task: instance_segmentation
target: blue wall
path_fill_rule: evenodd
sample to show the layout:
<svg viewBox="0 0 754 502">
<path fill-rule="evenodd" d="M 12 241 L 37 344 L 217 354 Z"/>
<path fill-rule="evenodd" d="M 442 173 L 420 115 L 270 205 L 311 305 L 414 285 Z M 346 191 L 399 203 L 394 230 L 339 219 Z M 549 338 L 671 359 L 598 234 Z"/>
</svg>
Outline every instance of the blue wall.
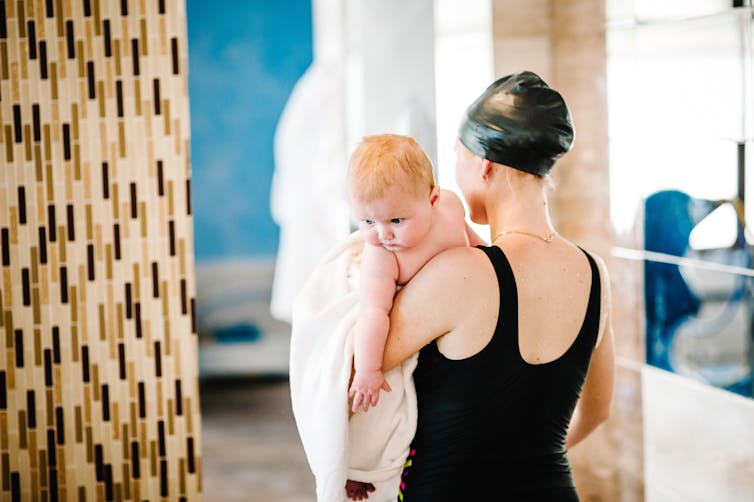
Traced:
<svg viewBox="0 0 754 502">
<path fill-rule="evenodd" d="M 275 127 L 293 86 L 312 61 L 312 25 L 310 0 L 258 0 L 227 2 L 187 0 L 189 56 L 189 94 L 191 114 L 192 195 L 195 229 L 196 260 L 272 256 L 276 253 L 279 231 L 270 214 L 269 191 L 274 167 L 273 142 Z"/>
</svg>

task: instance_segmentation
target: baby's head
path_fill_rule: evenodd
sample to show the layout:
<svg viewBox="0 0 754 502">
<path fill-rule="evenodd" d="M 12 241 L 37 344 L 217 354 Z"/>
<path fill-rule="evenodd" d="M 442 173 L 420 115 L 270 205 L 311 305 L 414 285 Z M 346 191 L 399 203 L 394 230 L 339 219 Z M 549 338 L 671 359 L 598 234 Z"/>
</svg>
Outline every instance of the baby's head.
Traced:
<svg viewBox="0 0 754 502">
<path fill-rule="evenodd" d="M 431 161 L 413 138 L 394 134 L 382 134 L 365 137 L 352 154 L 347 175 L 347 194 L 352 211 L 367 242 L 395 251 L 416 245 L 426 235 L 431 223 L 433 207 L 438 198 L 439 189 L 435 185 Z"/>
<path fill-rule="evenodd" d="M 395 134 L 382 134 L 364 137 L 351 156 L 347 176 L 348 200 L 369 202 L 383 197 L 387 189 L 399 186 L 409 194 L 414 194 L 418 197 L 427 197 L 435 185 L 432 164 L 424 151 L 413 138 Z"/>
</svg>

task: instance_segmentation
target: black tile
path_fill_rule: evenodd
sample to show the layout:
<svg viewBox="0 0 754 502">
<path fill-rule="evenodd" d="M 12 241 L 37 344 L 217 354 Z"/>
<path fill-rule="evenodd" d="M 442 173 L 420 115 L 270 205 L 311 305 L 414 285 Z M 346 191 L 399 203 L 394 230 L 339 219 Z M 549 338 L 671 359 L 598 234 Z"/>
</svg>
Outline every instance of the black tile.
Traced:
<svg viewBox="0 0 754 502">
<path fill-rule="evenodd" d="M 26 408 L 27 414 L 27 426 L 30 428 L 36 428 L 36 410 L 35 395 L 34 390 L 27 390 L 27 404 Z"/>
<path fill-rule="evenodd" d="M 81 349 L 82 355 L 82 359 L 81 363 L 82 369 L 82 379 L 84 383 L 90 382 L 90 369 L 89 354 L 89 350 L 87 345 L 83 345 Z"/>
<path fill-rule="evenodd" d="M 57 242 L 57 226 L 55 204 L 48 204 L 48 220 L 47 225 L 49 242 Z"/>
<path fill-rule="evenodd" d="M 67 55 L 68 59 L 75 59 L 75 40 L 73 24 L 73 20 L 66 20 L 66 35 L 67 51 Z"/>
<path fill-rule="evenodd" d="M 137 339 L 141 339 L 143 335 L 142 332 L 141 306 L 139 302 L 134 302 L 134 312 L 136 336 Z"/>
<path fill-rule="evenodd" d="M 181 416 L 183 411 L 182 404 L 183 406 L 182 391 L 182 384 L 180 378 L 175 381 L 175 394 L 176 404 L 175 409 L 176 415 Z"/>
<path fill-rule="evenodd" d="M 161 346 L 161 341 L 154 341 L 155 365 L 155 376 L 159 378 L 162 376 L 162 369 Z"/>
<path fill-rule="evenodd" d="M 41 78 L 46 81 L 48 77 L 47 52 L 47 45 L 46 41 L 42 40 L 39 44 L 39 52 L 40 68 Z"/>
<path fill-rule="evenodd" d="M 172 72 L 175 76 L 179 74 L 179 67 L 178 44 L 178 39 L 174 37 L 171 40 L 172 67 Z"/>
<path fill-rule="evenodd" d="M 112 57 L 111 38 L 111 28 L 109 19 L 105 19 L 103 22 L 103 28 L 104 34 L 103 32 L 104 45 L 105 57 Z"/>
<path fill-rule="evenodd" d="M 4 39 L 7 38 L 7 25 L 5 5 L 5 0 L 0 0 L 0 39 Z"/>
<path fill-rule="evenodd" d="M 123 380 L 127 379 L 126 367 L 125 344 L 121 342 L 118 345 L 119 374 L 119 379 Z"/>
<path fill-rule="evenodd" d="M 13 108 L 13 112 L 14 134 L 14 141 L 17 143 L 21 143 L 23 140 L 22 123 L 21 114 L 21 110 L 20 105 L 14 103 Z"/>
<path fill-rule="evenodd" d="M 153 90 L 154 98 L 153 96 L 154 106 L 154 111 L 155 115 L 161 115 L 161 107 L 160 86 L 159 79 L 155 78 L 153 81 Z"/>
<path fill-rule="evenodd" d="M 133 38 L 131 41 L 132 46 L 131 50 L 132 54 L 133 68 L 133 76 L 140 76 L 139 53 L 139 46 L 137 38 Z"/>
<path fill-rule="evenodd" d="M 104 421 L 106 422 L 110 421 L 110 407 L 109 388 L 108 384 L 104 384 L 101 386 L 102 406 L 102 416 Z"/>
<path fill-rule="evenodd" d="M 109 197 L 109 168 L 107 162 L 102 162 L 102 180 L 103 198 L 107 200 Z"/>
<path fill-rule="evenodd" d="M 89 99 L 96 99 L 96 87 L 94 65 L 94 61 L 87 61 L 87 73 L 88 91 L 88 95 Z"/>
<path fill-rule="evenodd" d="M 25 190 L 25 186 L 18 186 L 18 196 L 19 224 L 24 226 L 27 222 L 26 197 Z"/>
<path fill-rule="evenodd" d="M 157 164 L 157 172 L 158 194 L 160 196 L 164 196 L 164 182 L 163 161 L 158 159 Z"/>
<path fill-rule="evenodd" d="M 53 379 L 52 356 L 52 352 L 49 348 L 44 350 L 44 364 L 45 384 L 48 388 L 53 386 Z"/>
<path fill-rule="evenodd" d="M 131 217 L 132 219 L 136 219 L 138 217 L 138 213 L 137 208 L 138 210 L 137 190 L 136 183 L 132 182 L 130 185 L 130 195 Z"/>
<path fill-rule="evenodd" d="M 57 442 L 60 446 L 65 444 L 65 439 L 64 412 L 64 408 L 61 406 L 57 406 L 55 410 L 56 420 L 56 432 Z"/>
<path fill-rule="evenodd" d="M 47 229 L 44 227 L 38 227 L 38 232 L 39 256 L 39 260 L 41 264 L 47 264 Z"/>
<path fill-rule="evenodd" d="M 61 299 L 61 303 L 66 304 L 68 303 L 68 286 L 67 271 L 67 267 L 61 265 L 60 270 L 60 283 Z"/>
<path fill-rule="evenodd" d="M 166 456 L 166 446 L 165 429 L 165 425 L 164 420 L 158 420 L 158 454 L 161 458 Z"/>
<path fill-rule="evenodd" d="M 29 52 L 29 60 L 36 60 L 38 56 L 37 51 L 36 25 L 32 19 L 27 22 L 27 33 Z"/>
<path fill-rule="evenodd" d="M 0 240 L 2 248 L 2 265 L 6 267 L 10 266 L 10 259 L 9 236 L 9 228 L 2 228 L 0 231 Z"/>
<path fill-rule="evenodd" d="M 152 276 L 153 294 L 153 298 L 159 298 L 159 281 L 158 262 L 152 262 Z"/>
<path fill-rule="evenodd" d="M 120 261 L 121 257 L 120 231 L 120 226 L 117 222 L 113 227 L 114 239 L 114 243 L 115 259 Z"/>
<path fill-rule="evenodd" d="M 20 368 L 24 368 L 24 360 L 23 331 L 20 329 L 16 329 L 14 332 L 14 337 L 15 341 L 14 345 L 15 351 L 15 363 L 16 367 Z"/>
<path fill-rule="evenodd" d="M 140 467 L 139 444 L 136 440 L 131 443 L 131 474 L 134 479 L 140 479 Z"/>
<path fill-rule="evenodd" d="M 33 126 L 33 138 L 35 142 L 41 141 L 41 127 L 40 110 L 40 106 L 37 102 L 32 105 L 32 114 L 33 118 L 32 122 Z"/>
<path fill-rule="evenodd" d="M 67 239 L 70 243 L 75 240 L 75 235 L 74 212 L 74 207 L 71 203 L 66 206 L 67 224 Z"/>
<path fill-rule="evenodd" d="M 0 373 L 0 410 L 7 410 L 7 392 L 6 373 L 3 369 Z"/>
<path fill-rule="evenodd" d="M 123 96 L 123 88 L 122 81 L 118 80 L 116 82 L 116 95 L 117 117 L 124 117 Z"/>
<path fill-rule="evenodd" d="M 30 291 L 30 287 L 29 268 L 22 268 L 21 272 L 22 276 L 22 293 L 23 305 L 27 306 L 31 305 Z"/>
<path fill-rule="evenodd" d="M 87 261 L 88 281 L 95 281 L 95 275 L 94 252 L 94 244 L 87 244 Z"/>
<path fill-rule="evenodd" d="M 64 160 L 71 160 L 71 154 L 70 131 L 70 124 L 65 123 L 62 125 L 63 141 L 63 146 Z"/>
<path fill-rule="evenodd" d="M 144 382 L 138 382 L 138 409 L 140 418 L 146 418 L 146 405 L 145 390 L 145 386 Z"/>
</svg>

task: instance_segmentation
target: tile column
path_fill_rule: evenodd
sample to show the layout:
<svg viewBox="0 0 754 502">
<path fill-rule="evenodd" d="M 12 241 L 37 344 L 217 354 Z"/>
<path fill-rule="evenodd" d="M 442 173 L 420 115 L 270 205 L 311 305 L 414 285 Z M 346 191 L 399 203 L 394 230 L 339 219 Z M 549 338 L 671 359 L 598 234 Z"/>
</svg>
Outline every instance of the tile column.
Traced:
<svg viewBox="0 0 754 502">
<path fill-rule="evenodd" d="M 0 229 L 2 253 L 0 288 L 0 500 L 199 500 L 201 491 L 200 430 L 194 304 L 193 235 L 190 196 L 189 125 L 185 5 L 181 2 L 22 1 L 0 1 Z"/>
</svg>

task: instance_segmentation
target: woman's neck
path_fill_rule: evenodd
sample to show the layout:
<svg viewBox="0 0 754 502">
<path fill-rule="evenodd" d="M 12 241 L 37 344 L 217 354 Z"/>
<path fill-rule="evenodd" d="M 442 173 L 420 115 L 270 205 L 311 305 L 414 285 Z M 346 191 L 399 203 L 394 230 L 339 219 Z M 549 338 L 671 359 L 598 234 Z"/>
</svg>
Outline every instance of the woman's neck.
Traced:
<svg viewBox="0 0 754 502">
<path fill-rule="evenodd" d="M 504 232 L 517 231 L 523 231 L 543 236 L 547 236 L 554 231 L 550 218 L 546 195 L 541 186 L 535 185 L 529 185 L 510 192 L 505 196 L 497 198 L 490 205 L 487 212 L 490 234 L 492 239 Z"/>
</svg>

